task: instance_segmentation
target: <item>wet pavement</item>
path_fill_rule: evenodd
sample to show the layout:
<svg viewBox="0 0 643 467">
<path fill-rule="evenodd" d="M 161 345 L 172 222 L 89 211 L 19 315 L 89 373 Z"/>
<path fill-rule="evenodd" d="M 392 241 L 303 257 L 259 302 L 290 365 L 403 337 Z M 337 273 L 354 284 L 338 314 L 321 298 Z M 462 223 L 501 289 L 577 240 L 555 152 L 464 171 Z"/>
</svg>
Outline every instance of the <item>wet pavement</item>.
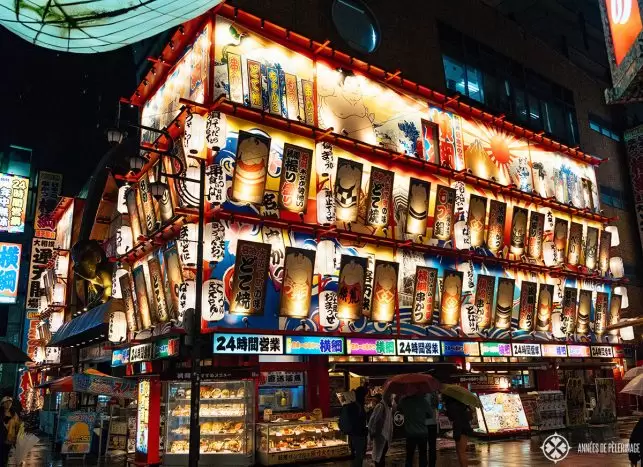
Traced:
<svg viewBox="0 0 643 467">
<path fill-rule="evenodd" d="M 627 454 L 616 454 L 584 453 L 578 452 L 579 443 L 599 443 L 592 445 L 580 445 L 592 449 L 617 449 L 622 443 L 626 443 L 637 419 L 619 420 L 619 424 L 559 431 L 569 442 L 571 449 L 564 459 L 556 463 L 556 467 L 596 467 L 608 465 L 612 467 L 630 467 Z M 551 432 L 513 439 L 495 439 L 489 440 L 473 439 L 468 448 L 469 466 L 505 467 L 516 466 L 552 467 L 554 463 L 546 458 L 541 447 Z M 88 460 L 84 465 L 82 461 L 63 460 L 52 452 L 52 444 L 44 438 L 30 453 L 24 465 L 28 467 L 56 467 L 74 465 L 97 466 L 97 462 Z M 440 438 L 438 442 L 438 466 L 453 467 L 458 466 L 453 440 Z M 394 444 L 387 458 L 387 466 L 395 467 L 404 465 L 404 446 L 403 442 Z M 347 467 L 351 465 L 349 461 L 330 461 L 308 465 L 314 466 L 331 465 L 337 467 Z M 124 459 L 119 461 L 107 463 L 103 460 L 100 465 L 107 466 L 125 466 Z M 560 444 L 548 445 L 552 453 Z M 364 462 L 364 466 L 373 465 L 369 462 Z M 16 465 L 10 461 L 9 465 Z"/>
</svg>

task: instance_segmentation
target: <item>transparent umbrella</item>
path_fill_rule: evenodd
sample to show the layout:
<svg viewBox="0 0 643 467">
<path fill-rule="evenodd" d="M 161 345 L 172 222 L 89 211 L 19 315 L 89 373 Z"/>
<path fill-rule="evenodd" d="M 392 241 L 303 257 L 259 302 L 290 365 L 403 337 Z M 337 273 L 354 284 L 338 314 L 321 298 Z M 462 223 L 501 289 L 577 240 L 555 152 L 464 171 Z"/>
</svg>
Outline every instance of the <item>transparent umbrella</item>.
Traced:
<svg viewBox="0 0 643 467">
<path fill-rule="evenodd" d="M 623 380 L 628 381 L 632 380 L 637 376 L 641 374 L 643 374 L 643 366 L 640 366 L 632 368 L 626 372 L 623 378 Z"/>
<path fill-rule="evenodd" d="M 621 393 L 630 394 L 638 396 L 643 396 L 643 374 L 640 374 L 633 379 L 620 391 Z"/>
</svg>

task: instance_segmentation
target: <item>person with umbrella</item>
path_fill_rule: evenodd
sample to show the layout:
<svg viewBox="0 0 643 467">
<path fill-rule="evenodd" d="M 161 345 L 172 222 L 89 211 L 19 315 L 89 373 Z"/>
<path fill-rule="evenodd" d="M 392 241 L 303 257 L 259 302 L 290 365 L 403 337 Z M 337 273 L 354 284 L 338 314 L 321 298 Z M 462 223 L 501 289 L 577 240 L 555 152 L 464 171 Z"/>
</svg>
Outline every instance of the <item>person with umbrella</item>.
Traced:
<svg viewBox="0 0 643 467">
<path fill-rule="evenodd" d="M 385 458 L 391 442 L 393 433 L 393 418 L 390 399 L 384 399 L 382 395 L 378 393 L 375 396 L 377 403 L 373 409 L 368 425 L 369 435 L 373 443 L 372 458 L 375 467 L 385 467 Z"/>
<path fill-rule="evenodd" d="M 471 407 L 479 407 L 480 403 L 476 395 L 461 386 L 453 385 L 444 385 L 442 389 L 442 400 L 444 401 L 448 417 L 451 421 L 453 425 L 453 437 L 456 443 L 456 452 L 460 467 L 468 467 L 468 461 L 466 452 L 468 437 L 473 435 L 473 431 L 470 424 L 472 418 Z"/>
<path fill-rule="evenodd" d="M 0 466 L 4 466 L 8 465 L 8 460 L 11 449 L 16 443 L 19 428 L 20 424 L 20 420 L 17 414 L 13 409 L 13 399 L 9 396 L 4 396 L 0 402 L 0 406 L 2 407 L 2 422 L 0 425 Z"/>
<path fill-rule="evenodd" d="M 339 420 L 339 427 L 342 432 L 349 437 L 349 441 L 352 457 L 352 461 L 351 465 L 354 467 L 362 467 L 367 447 L 367 422 L 365 404 L 366 395 L 368 391 L 364 386 L 359 386 L 353 392 L 356 400 L 343 405 Z"/>
</svg>

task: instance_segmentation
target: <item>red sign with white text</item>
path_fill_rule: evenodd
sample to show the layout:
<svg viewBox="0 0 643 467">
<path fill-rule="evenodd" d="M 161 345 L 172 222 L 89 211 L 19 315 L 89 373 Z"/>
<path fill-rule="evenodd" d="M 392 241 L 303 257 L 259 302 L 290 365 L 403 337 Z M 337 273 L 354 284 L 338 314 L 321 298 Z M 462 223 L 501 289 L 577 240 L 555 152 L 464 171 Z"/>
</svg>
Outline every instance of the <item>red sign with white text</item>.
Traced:
<svg viewBox="0 0 643 467">
<path fill-rule="evenodd" d="M 614 53 L 616 65 L 620 65 L 643 28 L 638 4 L 638 0 L 605 0 L 612 41 L 614 49 Z"/>
</svg>

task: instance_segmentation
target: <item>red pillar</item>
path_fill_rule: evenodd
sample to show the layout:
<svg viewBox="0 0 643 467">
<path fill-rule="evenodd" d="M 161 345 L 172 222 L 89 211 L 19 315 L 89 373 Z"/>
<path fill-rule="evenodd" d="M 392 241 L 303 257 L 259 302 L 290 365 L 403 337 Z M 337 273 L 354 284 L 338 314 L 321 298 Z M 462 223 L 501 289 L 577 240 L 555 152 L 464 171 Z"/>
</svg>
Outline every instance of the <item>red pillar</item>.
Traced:
<svg viewBox="0 0 643 467">
<path fill-rule="evenodd" d="M 307 406 L 309 411 L 316 408 L 320 408 L 324 417 L 330 416 L 330 400 L 329 387 L 328 360 L 328 356 L 310 356 L 308 364 L 307 379 L 308 386 L 307 395 Z"/>
</svg>

